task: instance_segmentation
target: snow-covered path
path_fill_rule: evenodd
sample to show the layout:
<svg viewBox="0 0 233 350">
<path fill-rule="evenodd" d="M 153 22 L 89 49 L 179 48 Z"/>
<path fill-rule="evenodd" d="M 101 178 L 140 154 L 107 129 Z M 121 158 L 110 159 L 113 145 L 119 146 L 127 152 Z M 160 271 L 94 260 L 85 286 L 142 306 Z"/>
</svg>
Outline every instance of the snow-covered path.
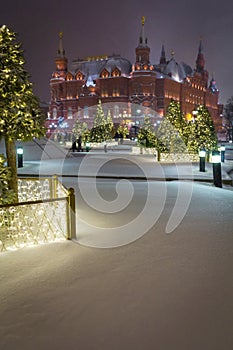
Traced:
<svg viewBox="0 0 233 350">
<path fill-rule="evenodd" d="M 141 238 L 130 244 L 112 249 L 102 249 L 92 248 L 71 242 L 49 244 L 1 254 L 0 285 L 1 302 L 0 307 L 0 349 L 7 350 L 56 349 L 105 350 L 139 350 L 143 349 L 170 350 L 232 350 L 233 346 L 233 229 L 233 198 L 232 191 L 195 183 L 190 206 L 181 224 L 170 234 L 165 234 L 164 230 L 172 209 L 177 191 L 178 182 L 167 183 L 167 197 L 164 209 L 159 219 L 153 228 Z M 84 204 L 80 201 L 80 215 L 84 215 Z"/>
</svg>

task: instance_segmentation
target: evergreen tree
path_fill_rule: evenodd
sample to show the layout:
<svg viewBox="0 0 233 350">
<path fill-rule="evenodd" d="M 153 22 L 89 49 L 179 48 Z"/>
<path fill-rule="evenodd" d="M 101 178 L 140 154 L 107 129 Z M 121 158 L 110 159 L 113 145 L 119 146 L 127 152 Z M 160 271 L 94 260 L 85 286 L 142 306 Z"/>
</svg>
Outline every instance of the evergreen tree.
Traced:
<svg viewBox="0 0 233 350">
<path fill-rule="evenodd" d="M 77 139 L 81 136 L 83 141 L 85 142 L 88 141 L 88 136 L 89 132 L 87 124 L 85 122 L 81 122 L 80 119 L 77 119 L 73 129 L 72 130 L 73 135 L 75 139 Z"/>
<path fill-rule="evenodd" d="M 175 153 L 180 153 L 184 152 L 186 148 L 187 136 L 187 125 L 183 115 L 180 108 L 180 104 L 172 99 L 168 107 L 167 112 L 165 116 L 161 122 L 156 133 L 156 142 L 158 150 L 162 152 Z"/>
<path fill-rule="evenodd" d="M 161 122 L 156 133 L 156 147 L 160 152 L 169 153 L 182 153 L 186 150 L 186 146 L 184 142 L 179 133 L 174 127 L 167 119 L 165 116 L 164 118 Z"/>
<path fill-rule="evenodd" d="M 113 126 L 113 122 L 110 110 L 108 110 L 108 113 L 106 119 L 106 130 L 108 135 L 108 139 L 112 139 Z"/>
<path fill-rule="evenodd" d="M 124 124 L 124 122 L 118 126 L 117 130 L 117 134 L 120 136 L 122 136 L 122 138 L 126 138 L 129 134 L 129 131 L 127 125 Z"/>
<path fill-rule="evenodd" d="M 223 123 L 223 125 L 226 131 L 226 134 L 227 140 L 232 140 L 233 142 L 233 95 L 232 97 L 228 99 L 226 104 L 224 108 Z"/>
<path fill-rule="evenodd" d="M 140 145 L 142 145 L 146 147 L 155 147 L 156 145 L 156 139 L 154 129 L 149 116 L 147 115 L 145 115 L 143 124 L 139 131 L 138 136 L 138 140 Z"/>
<path fill-rule="evenodd" d="M 202 105 L 197 108 L 197 113 L 194 122 L 189 124 L 190 130 L 190 135 L 188 141 L 188 150 L 193 153 L 197 153 L 201 148 L 205 148 L 208 152 L 217 148 L 217 136 L 215 130 L 213 121 L 208 110 L 205 106 Z"/>
<path fill-rule="evenodd" d="M 30 83 L 28 74 L 24 69 L 25 60 L 24 59 L 20 44 L 16 42 L 16 33 L 12 31 L 4 25 L 0 29 L 0 116 L 0 137 L 3 137 L 5 141 L 7 163 L 11 171 L 11 176 L 8 180 L 8 184 L 9 190 L 13 190 L 16 195 L 16 201 L 18 192 L 16 158 L 16 153 L 15 140 L 19 139 L 25 141 L 30 140 L 34 137 L 41 137 L 44 133 L 44 129 L 42 125 L 42 118 L 38 100 L 33 93 L 32 84 Z"/>
<path fill-rule="evenodd" d="M 93 127 L 91 130 L 90 135 L 91 141 L 96 142 L 102 142 L 107 140 L 108 138 L 108 134 L 106 126 L 106 121 L 102 106 L 101 101 L 100 99 L 97 106 L 96 116 L 94 117 Z"/>
<path fill-rule="evenodd" d="M 5 164 L 6 160 L 4 156 L 1 153 L 0 156 L 0 205 L 8 204 L 14 201 L 15 199 L 15 192 L 14 194 L 13 190 L 9 190 L 8 182 L 11 176 L 11 174 L 10 170 Z"/>
<path fill-rule="evenodd" d="M 180 104 L 172 99 L 168 107 L 166 114 L 166 120 L 171 123 L 171 124 L 174 128 L 179 134 L 180 137 L 186 145 L 187 142 L 187 137 L 186 130 L 187 124 L 183 114 L 180 107 Z"/>
</svg>

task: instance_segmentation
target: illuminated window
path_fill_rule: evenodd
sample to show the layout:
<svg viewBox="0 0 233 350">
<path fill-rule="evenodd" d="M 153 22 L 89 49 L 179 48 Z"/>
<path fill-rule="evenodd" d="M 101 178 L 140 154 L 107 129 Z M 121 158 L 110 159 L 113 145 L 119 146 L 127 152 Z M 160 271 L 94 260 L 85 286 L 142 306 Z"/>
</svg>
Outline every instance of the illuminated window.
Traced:
<svg viewBox="0 0 233 350">
<path fill-rule="evenodd" d="M 103 89 L 101 93 L 101 97 L 108 97 L 108 91 L 105 89 Z"/>
<path fill-rule="evenodd" d="M 66 80 L 69 81 L 73 80 L 73 78 L 72 74 L 68 73 L 66 77 Z"/>
<path fill-rule="evenodd" d="M 120 96 L 119 90 L 117 89 L 113 89 L 112 95 L 113 97 L 117 97 Z"/>
<path fill-rule="evenodd" d="M 109 73 L 105 68 L 101 73 L 101 78 L 108 78 L 109 77 Z"/>
<path fill-rule="evenodd" d="M 114 106 L 114 110 L 113 113 L 114 111 L 114 116 L 115 118 L 119 117 L 119 106 L 117 105 Z"/>
<path fill-rule="evenodd" d="M 84 118 L 89 118 L 89 111 L 88 106 L 84 106 Z"/>
<path fill-rule="evenodd" d="M 68 119 L 72 119 L 73 117 L 72 107 L 68 107 L 68 110 L 67 115 Z"/>
<path fill-rule="evenodd" d="M 82 80 L 83 78 L 83 76 L 81 72 L 78 72 L 76 75 L 76 80 Z"/>
<path fill-rule="evenodd" d="M 112 72 L 112 76 L 115 77 L 119 77 L 120 76 L 120 72 L 119 69 L 115 68 Z"/>
</svg>

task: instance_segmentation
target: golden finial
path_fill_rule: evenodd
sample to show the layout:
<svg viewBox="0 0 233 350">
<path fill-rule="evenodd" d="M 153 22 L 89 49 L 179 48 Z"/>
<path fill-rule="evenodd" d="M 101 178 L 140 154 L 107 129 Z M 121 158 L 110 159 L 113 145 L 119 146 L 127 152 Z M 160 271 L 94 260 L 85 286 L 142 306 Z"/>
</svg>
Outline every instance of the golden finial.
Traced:
<svg viewBox="0 0 233 350">
<path fill-rule="evenodd" d="M 174 57 L 175 53 L 173 49 L 171 52 L 171 56 Z"/>
<path fill-rule="evenodd" d="M 144 25 L 145 23 L 145 16 L 142 16 L 141 20 L 141 24 Z"/>
<path fill-rule="evenodd" d="M 59 36 L 61 40 L 63 37 L 63 32 L 61 32 L 63 31 L 59 32 Z"/>
</svg>

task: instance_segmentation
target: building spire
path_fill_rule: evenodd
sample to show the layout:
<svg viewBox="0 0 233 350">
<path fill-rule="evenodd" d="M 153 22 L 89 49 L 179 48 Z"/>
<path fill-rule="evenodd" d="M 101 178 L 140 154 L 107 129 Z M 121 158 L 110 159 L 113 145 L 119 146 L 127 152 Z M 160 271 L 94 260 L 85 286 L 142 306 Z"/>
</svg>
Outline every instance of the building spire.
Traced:
<svg viewBox="0 0 233 350">
<path fill-rule="evenodd" d="M 197 72 L 201 73 L 202 72 L 204 71 L 205 61 L 203 52 L 204 52 L 202 40 L 202 38 L 200 38 L 199 46 L 198 51 L 197 59 L 196 60 L 196 68 Z"/>
<path fill-rule="evenodd" d="M 163 44 L 162 47 L 160 59 L 160 64 L 166 64 L 166 58 L 164 46 Z"/>
<path fill-rule="evenodd" d="M 145 69 L 149 69 L 150 63 L 150 59 L 149 57 L 150 53 L 150 49 L 147 44 L 147 39 L 145 36 L 144 28 L 145 22 L 145 16 L 142 16 L 141 19 L 141 31 L 139 41 L 139 43 L 135 51 L 136 51 L 136 61 L 137 69 L 139 69 L 139 68 L 145 70 Z"/>
<path fill-rule="evenodd" d="M 200 37 L 199 48 L 198 52 L 199 54 L 203 54 L 203 50 L 204 52 L 203 48 L 202 37 Z"/>
<path fill-rule="evenodd" d="M 59 35 L 59 42 L 58 53 L 59 57 L 64 57 L 65 55 L 65 50 L 63 48 L 63 32 L 60 32 Z"/>
<path fill-rule="evenodd" d="M 142 16 L 141 21 L 141 31 L 139 41 L 139 46 L 143 46 L 146 47 L 147 45 L 147 38 L 145 36 L 144 26 L 145 24 L 145 16 Z"/>
<path fill-rule="evenodd" d="M 68 62 L 66 57 L 65 56 L 65 51 L 63 47 L 63 34 L 61 31 L 59 34 L 59 44 L 57 53 L 58 53 L 56 58 L 55 59 L 56 68 L 57 72 L 60 72 L 60 77 L 63 73 L 63 76 L 67 71 L 67 64 Z"/>
</svg>

